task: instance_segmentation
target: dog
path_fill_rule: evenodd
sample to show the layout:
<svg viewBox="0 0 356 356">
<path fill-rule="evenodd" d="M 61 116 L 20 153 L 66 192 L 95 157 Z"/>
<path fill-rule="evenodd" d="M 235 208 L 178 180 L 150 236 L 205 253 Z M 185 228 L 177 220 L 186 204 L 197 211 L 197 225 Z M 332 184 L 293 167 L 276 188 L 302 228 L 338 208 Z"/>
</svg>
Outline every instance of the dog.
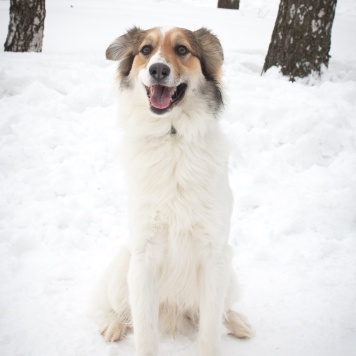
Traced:
<svg viewBox="0 0 356 356">
<path fill-rule="evenodd" d="M 195 327 L 198 331 L 198 351 L 200 356 L 218 356 L 221 351 L 221 335 L 224 330 L 238 338 L 250 338 L 251 329 L 242 315 L 230 309 L 235 299 L 235 279 L 231 266 L 231 253 L 227 244 L 232 204 L 232 196 L 228 181 L 227 169 L 230 146 L 219 127 L 218 117 L 223 107 L 223 97 L 221 81 L 221 70 L 223 62 L 223 50 L 217 37 L 205 28 L 192 31 L 181 28 L 154 28 L 147 30 L 134 27 L 113 42 L 106 51 L 106 59 L 119 61 L 118 69 L 120 118 L 124 133 L 124 165 L 127 171 L 130 238 L 109 267 L 100 284 L 96 300 L 101 313 L 101 332 L 107 342 L 121 340 L 130 328 L 134 329 L 136 356 L 158 356 L 159 334 L 163 331 L 185 331 Z"/>
</svg>

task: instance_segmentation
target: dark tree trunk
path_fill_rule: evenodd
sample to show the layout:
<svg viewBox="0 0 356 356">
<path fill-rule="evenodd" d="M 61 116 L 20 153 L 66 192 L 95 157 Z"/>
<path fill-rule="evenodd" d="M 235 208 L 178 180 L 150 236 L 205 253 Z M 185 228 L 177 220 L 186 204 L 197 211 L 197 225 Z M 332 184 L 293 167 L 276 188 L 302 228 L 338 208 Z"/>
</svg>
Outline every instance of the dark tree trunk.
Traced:
<svg viewBox="0 0 356 356">
<path fill-rule="evenodd" d="M 320 75 L 322 66 L 328 66 L 330 56 L 329 54 L 331 43 L 331 33 L 337 0 L 281 0 L 278 14 L 267 55 L 264 64 L 263 73 L 273 66 L 280 67 L 283 75 L 289 76 L 292 81 L 297 77 L 303 78 L 314 72 Z"/>
<path fill-rule="evenodd" d="M 10 20 L 8 30 L 8 35 L 4 47 L 5 51 L 18 52 L 42 52 L 42 45 L 44 30 L 44 22 L 46 13 L 45 6 L 45 0 L 10 0 Z"/>
<path fill-rule="evenodd" d="M 218 8 L 231 9 L 239 9 L 239 6 L 240 0 L 218 0 Z"/>
</svg>

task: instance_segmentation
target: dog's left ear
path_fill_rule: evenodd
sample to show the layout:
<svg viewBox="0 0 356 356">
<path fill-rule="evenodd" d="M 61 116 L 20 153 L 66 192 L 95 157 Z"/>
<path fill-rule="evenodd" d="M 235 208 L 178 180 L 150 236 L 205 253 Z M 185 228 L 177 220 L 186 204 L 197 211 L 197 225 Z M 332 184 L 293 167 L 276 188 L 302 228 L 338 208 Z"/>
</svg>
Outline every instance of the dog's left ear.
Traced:
<svg viewBox="0 0 356 356">
<path fill-rule="evenodd" d="M 123 76 L 127 76 L 130 72 L 135 55 L 138 53 L 138 47 L 142 37 L 145 31 L 137 27 L 134 27 L 125 34 L 119 37 L 113 42 L 109 46 L 106 51 L 106 58 L 110 60 L 120 61 L 119 69 L 119 73 Z"/>
<path fill-rule="evenodd" d="M 202 67 L 203 73 L 208 80 L 218 80 L 220 73 L 221 67 L 223 63 L 224 58 L 223 51 L 221 44 L 218 38 L 207 29 L 203 27 L 193 32 L 196 38 L 200 48 L 199 55 Z"/>
</svg>

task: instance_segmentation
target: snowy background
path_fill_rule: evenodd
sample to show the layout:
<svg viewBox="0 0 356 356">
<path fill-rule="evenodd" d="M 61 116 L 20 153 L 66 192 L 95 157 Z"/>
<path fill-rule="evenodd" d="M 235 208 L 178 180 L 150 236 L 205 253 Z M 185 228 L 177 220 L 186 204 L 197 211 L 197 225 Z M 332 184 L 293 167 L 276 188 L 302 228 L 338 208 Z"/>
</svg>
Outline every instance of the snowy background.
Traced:
<svg viewBox="0 0 356 356">
<path fill-rule="evenodd" d="M 111 41 L 133 25 L 145 28 L 174 25 L 195 29 L 204 26 L 211 28 L 220 38 L 225 51 L 224 77 L 229 98 L 221 123 L 235 145 L 231 155 L 230 174 L 235 200 L 230 243 L 235 247 L 234 267 L 239 275 L 241 295 L 236 307 L 246 315 L 255 329 L 255 337 L 247 342 L 225 336 L 223 340 L 223 356 L 349 356 L 356 355 L 356 6 L 355 0 L 339 0 L 333 30 L 330 67 L 320 80 L 313 78 L 291 83 L 274 69 L 260 77 L 278 9 L 279 0 L 241 0 L 241 11 L 217 10 L 215 0 L 48 0 L 43 54 L 0 53 L 0 354 L 6 356 L 126 356 L 134 353 L 132 334 L 120 343 L 105 344 L 88 314 L 91 289 L 127 233 L 126 188 L 118 157 L 121 133 L 116 121 L 115 76 L 117 64 L 105 60 L 104 53 Z M 176 342 L 169 335 L 161 342 L 161 355 L 178 356 L 195 355 L 194 336 L 177 335 Z M 7 32 L 9 0 L 0 2 L 0 44 L 5 42 Z"/>
</svg>

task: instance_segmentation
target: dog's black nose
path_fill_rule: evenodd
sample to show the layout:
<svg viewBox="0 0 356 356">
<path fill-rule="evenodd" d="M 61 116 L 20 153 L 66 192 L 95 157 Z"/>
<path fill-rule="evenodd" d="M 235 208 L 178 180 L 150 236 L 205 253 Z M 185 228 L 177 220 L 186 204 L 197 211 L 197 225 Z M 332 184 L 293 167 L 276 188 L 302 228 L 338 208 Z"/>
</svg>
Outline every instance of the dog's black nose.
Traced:
<svg viewBox="0 0 356 356">
<path fill-rule="evenodd" d="M 170 72 L 170 68 L 166 65 L 162 63 L 155 63 L 150 66 L 149 71 L 150 75 L 154 78 L 159 82 L 165 79 L 169 76 Z"/>
</svg>

